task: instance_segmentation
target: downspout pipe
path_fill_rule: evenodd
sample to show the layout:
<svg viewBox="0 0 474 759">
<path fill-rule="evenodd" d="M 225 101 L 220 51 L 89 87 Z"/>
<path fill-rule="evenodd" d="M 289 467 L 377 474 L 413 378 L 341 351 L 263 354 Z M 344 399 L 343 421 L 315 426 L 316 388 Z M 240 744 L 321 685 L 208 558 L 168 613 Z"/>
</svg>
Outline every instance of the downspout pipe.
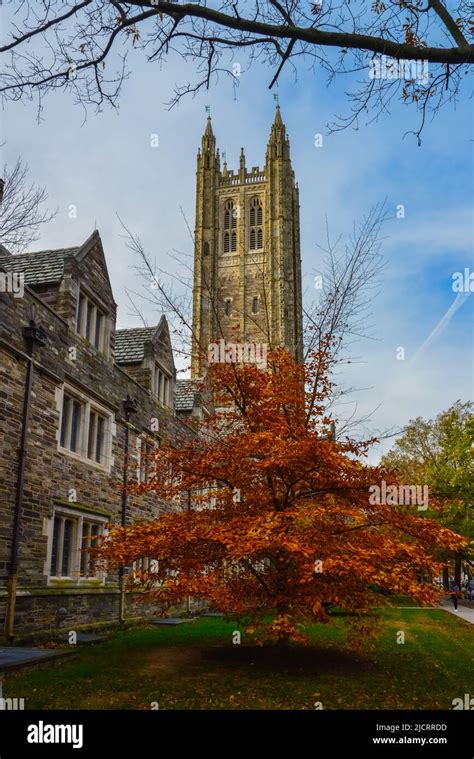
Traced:
<svg viewBox="0 0 474 759">
<path fill-rule="evenodd" d="M 125 439 L 123 469 L 122 489 L 121 500 L 121 526 L 125 528 L 127 521 L 128 475 L 129 457 L 130 419 L 132 415 L 137 412 L 137 401 L 128 395 L 122 404 L 125 420 Z M 119 621 L 122 626 L 125 621 L 125 568 L 121 565 L 119 568 Z"/>
<path fill-rule="evenodd" d="M 46 344 L 47 336 L 45 330 L 31 319 L 28 326 L 23 329 L 23 334 L 26 344 L 28 360 L 24 396 L 20 445 L 18 455 L 18 471 L 16 487 L 15 504 L 8 580 L 7 599 L 7 608 L 5 622 L 5 637 L 9 642 L 13 642 L 15 635 L 15 615 L 17 592 L 20 534 L 23 505 L 25 470 L 27 447 L 27 439 L 34 371 L 34 351 L 36 347 L 41 347 Z"/>
</svg>

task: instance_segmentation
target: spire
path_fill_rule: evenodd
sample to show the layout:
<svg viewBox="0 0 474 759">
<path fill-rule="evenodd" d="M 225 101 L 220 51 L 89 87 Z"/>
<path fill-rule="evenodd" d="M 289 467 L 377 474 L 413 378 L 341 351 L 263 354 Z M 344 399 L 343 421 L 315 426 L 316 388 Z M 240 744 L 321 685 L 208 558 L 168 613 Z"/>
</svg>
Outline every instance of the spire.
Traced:
<svg viewBox="0 0 474 759">
<path fill-rule="evenodd" d="M 206 148 L 209 150 L 214 151 L 216 142 L 212 127 L 211 117 L 209 113 L 207 120 L 206 127 L 202 139 L 203 153 Z"/>
<path fill-rule="evenodd" d="M 219 159 L 216 153 L 216 140 L 213 132 L 210 114 L 208 114 L 206 126 L 204 133 L 202 137 L 201 150 L 205 168 L 210 168 L 212 162 L 213 166 L 215 162 L 219 163 Z"/>
<path fill-rule="evenodd" d="M 289 157 L 289 141 L 286 132 L 286 128 L 281 116 L 280 106 L 277 104 L 273 123 L 270 131 L 270 135 L 267 150 L 267 158 L 280 156 L 285 157 Z"/>
<path fill-rule="evenodd" d="M 206 128 L 204 133 L 204 137 L 210 138 L 214 137 L 212 127 L 211 117 L 209 113 L 207 120 Z"/>
<path fill-rule="evenodd" d="M 274 122 L 274 126 L 283 127 L 284 127 L 283 121 L 281 115 L 280 107 L 277 103 L 276 108 Z"/>
<path fill-rule="evenodd" d="M 277 104 L 275 112 L 275 115 L 270 134 L 270 141 L 276 142 L 281 141 L 283 142 L 286 138 L 286 129 L 281 116 L 280 106 Z"/>
</svg>

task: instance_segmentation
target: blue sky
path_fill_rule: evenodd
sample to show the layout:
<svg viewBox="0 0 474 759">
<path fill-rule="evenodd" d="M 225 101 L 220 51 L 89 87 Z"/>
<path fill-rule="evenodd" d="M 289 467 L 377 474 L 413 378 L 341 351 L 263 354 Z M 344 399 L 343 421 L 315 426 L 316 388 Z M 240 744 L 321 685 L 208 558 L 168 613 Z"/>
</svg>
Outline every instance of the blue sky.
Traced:
<svg viewBox="0 0 474 759">
<path fill-rule="evenodd" d="M 411 108 L 395 103 L 391 113 L 373 124 L 329 135 L 325 127 L 335 114 L 348 111 L 343 80 L 326 90 L 323 74 L 301 70 L 297 82 L 289 71 L 282 77 L 277 92 L 290 139 L 293 163 L 300 188 L 304 285 L 308 299 L 313 298 L 312 277 L 322 261 L 318 244 L 324 244 L 326 215 L 332 236 L 346 235 L 374 204 L 386 200 L 390 212 L 403 203 L 406 218 L 389 220 L 385 228 L 383 250 L 386 265 L 380 294 L 372 305 L 375 340 L 360 343 L 355 351 L 362 360 L 347 367 L 344 382 L 366 389 L 354 394 L 350 408 L 359 416 L 375 410 L 365 429 L 373 433 L 400 427 L 417 415 L 431 417 L 457 400 L 472 398 L 474 373 L 473 354 L 474 297 L 468 296 L 441 333 L 414 362 L 410 360 L 457 297 L 451 288 L 453 272 L 473 267 L 473 217 L 472 102 L 465 98 L 455 110 L 446 108 L 425 129 L 421 148 L 405 131 L 417 128 L 418 116 Z M 247 165 L 262 165 L 275 104 L 269 89 L 270 70 L 259 66 L 242 73 L 236 95 L 225 80 L 193 99 L 188 97 L 170 111 L 165 106 L 176 83 L 190 79 L 190 68 L 177 58 L 160 70 L 134 54 L 132 75 L 124 87 L 119 110 L 87 115 L 64 94 L 57 93 L 45 100 L 41 123 L 37 122 L 34 104 L 9 104 L 2 117 L 3 161 L 13 162 L 19 154 L 30 166 L 31 178 L 47 187 L 51 206 L 60 209 L 57 218 L 44 229 L 35 249 L 81 244 L 97 226 L 102 236 L 119 313 L 119 327 L 138 324 L 126 297 L 126 288 L 138 289 L 140 284 L 124 242 L 117 214 L 142 240 L 161 268 L 171 268 L 168 252 L 177 249 L 192 255 L 192 247 L 180 208 L 194 227 L 195 159 L 205 123 L 205 104 L 210 104 L 218 146 L 226 152 L 229 167 L 236 167 L 241 146 L 245 146 Z M 390 444 L 389 439 L 372 451 L 373 460 Z M 157 323 L 159 315 L 145 308 L 148 323 Z M 314 133 L 323 133 L 323 147 L 314 147 Z M 398 346 L 405 347 L 406 361 L 395 359 Z M 159 134 L 159 148 L 150 147 L 151 134 Z M 77 219 L 68 218 L 69 205 L 77 205 Z"/>
</svg>

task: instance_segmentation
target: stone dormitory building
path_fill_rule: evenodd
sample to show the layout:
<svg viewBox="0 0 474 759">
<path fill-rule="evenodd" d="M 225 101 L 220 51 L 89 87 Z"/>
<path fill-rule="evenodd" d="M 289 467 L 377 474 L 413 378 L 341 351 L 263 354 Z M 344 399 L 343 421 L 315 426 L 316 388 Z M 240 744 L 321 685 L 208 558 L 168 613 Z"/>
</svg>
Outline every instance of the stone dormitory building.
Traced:
<svg viewBox="0 0 474 759">
<path fill-rule="evenodd" d="M 109 521 L 120 522 L 122 515 L 122 488 L 128 428 L 128 476 L 142 484 L 150 474 L 148 464 L 154 449 L 166 440 L 175 445 L 197 433 L 196 421 L 208 412 L 196 381 L 207 373 L 207 348 L 214 340 L 264 342 L 269 347 L 283 345 L 303 360 L 299 196 L 290 157 L 289 139 L 278 106 L 270 132 L 263 168 L 247 167 L 243 148 L 238 171 L 229 170 L 221 159 L 209 117 L 197 159 L 193 305 L 193 355 L 190 380 L 177 380 L 166 318 L 162 317 L 156 327 L 116 330 L 116 309 L 100 237 L 97 231 L 80 247 L 11 256 L 0 244 L 0 277 L 13 273 L 24 276 L 24 296 L 3 290 L 0 301 L 0 630 L 21 635 L 60 627 L 69 630 L 141 615 L 135 593 L 126 594 L 126 614 L 121 614 L 118 575 L 103 577 L 87 553 Z M 151 493 L 129 495 L 126 506 L 127 523 L 155 517 L 166 507 Z M 126 421 L 127 398 L 136 400 L 137 411 Z M 10 611 L 12 594 L 16 600 L 13 619 Z M 25 397 L 30 411 L 25 425 Z"/>
<path fill-rule="evenodd" d="M 0 300 L 0 636 L 10 638 L 40 631 L 54 631 L 117 621 L 120 610 L 117 574 L 107 577 L 96 568 L 87 551 L 109 522 L 121 522 L 126 435 L 126 397 L 136 401 L 136 411 L 129 414 L 127 478 L 146 482 L 153 450 L 165 440 L 175 444 L 196 434 L 195 418 L 202 414 L 202 402 L 193 382 L 177 379 L 167 322 L 163 315 L 156 327 L 116 330 L 116 308 L 100 237 L 97 231 L 80 247 L 11 256 L 5 248 L 0 248 L 0 274 L 7 283 L 8 273 L 22 274 L 25 289 L 22 298 L 2 287 Z M 126 523 L 156 517 L 164 507 L 153 493 L 129 494 L 126 505 Z M 126 594 L 126 618 L 142 614 L 134 594 Z M 29 351 L 34 347 L 30 389 L 28 385 Z M 21 435 L 25 424 L 25 397 L 29 406 L 24 442 Z M 15 595 L 14 619 L 6 610 Z"/>
</svg>

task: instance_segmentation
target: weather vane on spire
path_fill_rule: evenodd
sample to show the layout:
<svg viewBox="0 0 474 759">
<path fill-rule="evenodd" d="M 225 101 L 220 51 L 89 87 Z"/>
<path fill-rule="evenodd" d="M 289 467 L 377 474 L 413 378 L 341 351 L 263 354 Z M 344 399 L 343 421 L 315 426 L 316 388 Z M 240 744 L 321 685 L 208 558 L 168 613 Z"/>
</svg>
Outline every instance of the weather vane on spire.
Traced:
<svg viewBox="0 0 474 759">
<path fill-rule="evenodd" d="M 205 111 L 208 115 L 209 119 L 210 117 L 210 105 L 206 105 L 205 107 Z"/>
<path fill-rule="evenodd" d="M 276 102 L 277 106 L 279 103 L 279 97 L 277 93 L 273 93 L 273 97 L 275 102 Z"/>
</svg>

